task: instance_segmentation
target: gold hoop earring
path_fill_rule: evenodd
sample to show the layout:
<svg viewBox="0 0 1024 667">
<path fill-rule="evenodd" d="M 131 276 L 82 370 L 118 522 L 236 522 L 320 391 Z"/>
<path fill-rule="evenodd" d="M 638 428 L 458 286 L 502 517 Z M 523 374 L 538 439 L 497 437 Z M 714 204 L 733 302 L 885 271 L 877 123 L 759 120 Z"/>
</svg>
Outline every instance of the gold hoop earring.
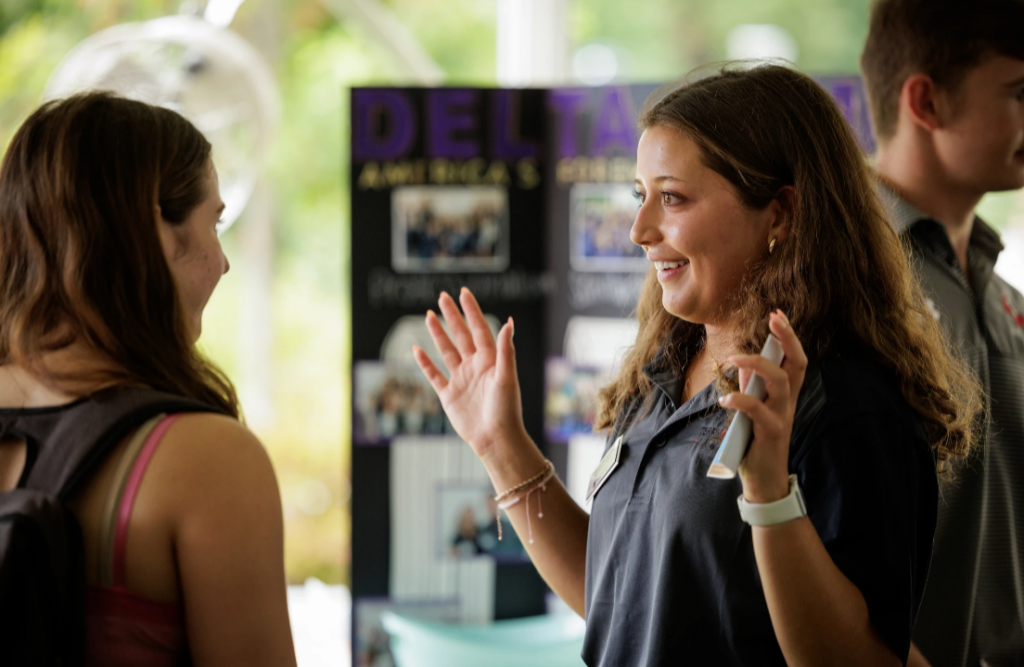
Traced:
<svg viewBox="0 0 1024 667">
<path fill-rule="evenodd" d="M 773 251 L 776 243 L 776 239 L 772 238 L 769 243 L 768 246 L 768 251 L 770 255 Z"/>
</svg>

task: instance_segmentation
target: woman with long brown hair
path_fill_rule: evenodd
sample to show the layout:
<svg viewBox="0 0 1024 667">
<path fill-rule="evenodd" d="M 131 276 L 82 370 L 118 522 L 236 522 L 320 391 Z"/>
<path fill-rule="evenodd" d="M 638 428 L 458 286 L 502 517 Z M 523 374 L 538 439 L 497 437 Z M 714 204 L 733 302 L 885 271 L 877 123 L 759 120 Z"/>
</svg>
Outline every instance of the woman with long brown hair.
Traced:
<svg viewBox="0 0 1024 667">
<path fill-rule="evenodd" d="M 554 591 L 588 621 L 583 656 L 588 665 L 896 665 L 904 663 L 927 572 L 938 499 L 937 467 L 968 452 L 977 402 L 972 381 L 948 353 L 877 199 L 864 157 L 834 101 L 810 78 L 783 66 L 724 69 L 651 99 L 641 115 L 636 182 L 639 209 L 630 235 L 653 264 L 636 309 L 640 331 L 615 380 L 601 395 L 597 427 L 610 432 L 606 457 L 592 481 L 590 517 L 572 501 L 523 427 L 510 321 L 493 338 L 470 292 L 459 295 L 464 316 L 446 293 L 438 301 L 452 336 L 430 312 L 426 322 L 449 370 L 447 379 L 420 349 L 414 352 L 456 429 L 480 456 L 533 561 Z M 753 420 L 753 440 L 734 480 L 706 476 L 734 410 Z M 780 366 L 757 354 L 771 331 L 786 353 Z M 755 372 L 768 386 L 765 402 L 737 392 Z"/>
<path fill-rule="evenodd" d="M 62 424 L 63 433 L 83 432 L 115 405 L 131 403 L 133 395 L 180 397 L 208 411 L 160 416 L 121 438 L 67 499 L 81 527 L 85 566 L 85 665 L 295 665 L 286 602 L 281 501 L 269 457 L 257 439 L 239 421 L 239 406 L 231 382 L 196 350 L 204 307 L 228 266 L 216 230 L 223 208 L 209 143 L 190 123 L 172 111 L 102 93 L 89 93 L 46 104 L 29 117 L 12 140 L 0 169 L 0 423 L 30 426 L 42 419 Z M 34 464 L 36 442 L 0 436 L 0 492 L 15 487 Z M 10 658 L 9 647 L 0 646 L 0 663 Z"/>
</svg>

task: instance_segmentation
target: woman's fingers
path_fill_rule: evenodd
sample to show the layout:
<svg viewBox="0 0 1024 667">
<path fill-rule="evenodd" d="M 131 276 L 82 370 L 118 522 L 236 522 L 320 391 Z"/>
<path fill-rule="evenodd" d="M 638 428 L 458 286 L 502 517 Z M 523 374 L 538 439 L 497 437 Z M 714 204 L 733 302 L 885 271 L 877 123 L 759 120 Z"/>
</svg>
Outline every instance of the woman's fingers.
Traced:
<svg viewBox="0 0 1024 667">
<path fill-rule="evenodd" d="M 790 377 L 779 365 L 760 355 L 739 355 L 730 358 L 730 362 L 737 366 L 740 370 L 741 374 L 745 371 L 756 374 L 764 379 L 767 390 L 767 396 L 764 402 L 771 410 L 784 410 L 789 406 L 790 396 Z"/>
<path fill-rule="evenodd" d="M 475 348 L 482 351 L 492 351 L 494 347 L 494 339 L 489 326 L 475 298 L 468 288 L 463 287 L 460 292 L 460 302 L 470 330 Z"/>
<path fill-rule="evenodd" d="M 413 346 L 413 355 L 418 365 L 430 383 L 436 393 L 440 396 L 447 386 L 447 380 L 444 375 L 440 372 L 424 350 L 417 346 Z"/>
<path fill-rule="evenodd" d="M 460 365 L 462 360 L 459 351 L 451 341 L 439 319 L 433 311 L 428 311 L 426 317 L 426 325 L 431 336 L 441 355 L 450 374 Z"/>
<path fill-rule="evenodd" d="M 748 415 L 754 424 L 756 429 L 760 430 L 768 439 L 772 439 L 781 434 L 783 423 L 783 418 L 767 404 L 754 397 L 737 392 L 733 392 L 722 398 L 720 402 L 723 407 L 740 411 Z"/>
<path fill-rule="evenodd" d="M 461 357 L 468 357 L 476 351 L 471 334 L 453 298 L 446 292 L 442 292 L 438 303 Z"/>
<path fill-rule="evenodd" d="M 769 325 L 771 331 L 779 340 L 786 356 L 781 367 L 789 377 L 792 394 L 796 397 L 799 393 L 804 380 L 808 362 L 806 354 L 787 317 L 781 310 L 777 310 L 770 318 Z"/>
</svg>

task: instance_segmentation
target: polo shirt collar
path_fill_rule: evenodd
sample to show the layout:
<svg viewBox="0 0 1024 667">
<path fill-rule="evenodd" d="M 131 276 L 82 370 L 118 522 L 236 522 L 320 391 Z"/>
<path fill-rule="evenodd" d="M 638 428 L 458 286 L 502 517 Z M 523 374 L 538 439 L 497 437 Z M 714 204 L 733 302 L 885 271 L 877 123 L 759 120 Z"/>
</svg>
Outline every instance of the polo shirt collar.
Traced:
<svg viewBox="0 0 1024 667">
<path fill-rule="evenodd" d="M 656 388 L 663 392 L 672 403 L 675 411 L 682 407 L 678 402 L 685 380 L 666 364 L 666 347 L 674 342 L 674 330 L 662 344 L 652 361 L 645 365 L 641 370 Z M 685 414 L 693 414 L 717 406 L 718 393 L 716 383 L 712 383 L 693 396 L 688 403 Z M 683 350 L 682 368 L 687 366 L 691 350 Z"/>
<path fill-rule="evenodd" d="M 994 262 L 997 260 L 998 256 L 1005 248 L 997 232 L 980 218 L 975 216 L 970 243 L 981 250 L 985 254 Z"/>
<path fill-rule="evenodd" d="M 886 183 L 879 181 L 877 189 L 883 203 L 890 213 L 890 222 L 895 231 L 899 234 L 906 232 L 919 221 L 930 219 L 929 216 L 902 198 Z"/>
<path fill-rule="evenodd" d="M 678 397 L 682 395 L 682 388 L 683 378 L 679 377 L 666 361 L 666 350 L 668 345 L 672 344 L 674 336 L 670 333 L 660 347 L 651 362 L 642 367 L 642 371 L 654 387 L 662 391 L 675 405 Z M 686 367 L 688 359 L 688 351 L 683 350 L 684 357 L 682 367 Z"/>
<path fill-rule="evenodd" d="M 905 200 L 890 186 L 879 179 L 877 190 L 883 203 L 889 211 L 891 224 L 898 234 L 909 232 L 917 233 L 922 223 L 942 224 Z M 975 215 L 969 245 L 979 250 L 994 264 L 1004 247 L 997 232 L 979 217 Z"/>
</svg>

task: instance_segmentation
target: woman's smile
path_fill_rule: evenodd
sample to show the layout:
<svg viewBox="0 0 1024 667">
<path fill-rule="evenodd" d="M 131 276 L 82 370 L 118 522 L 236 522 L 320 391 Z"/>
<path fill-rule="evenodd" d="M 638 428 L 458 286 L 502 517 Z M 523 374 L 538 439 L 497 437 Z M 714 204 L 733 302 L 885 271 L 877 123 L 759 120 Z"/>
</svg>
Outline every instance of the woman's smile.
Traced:
<svg viewBox="0 0 1024 667">
<path fill-rule="evenodd" d="M 653 262 L 657 270 L 657 275 L 659 282 L 665 282 L 681 275 L 688 269 L 690 262 L 686 260 L 670 262 L 657 261 Z"/>
</svg>

